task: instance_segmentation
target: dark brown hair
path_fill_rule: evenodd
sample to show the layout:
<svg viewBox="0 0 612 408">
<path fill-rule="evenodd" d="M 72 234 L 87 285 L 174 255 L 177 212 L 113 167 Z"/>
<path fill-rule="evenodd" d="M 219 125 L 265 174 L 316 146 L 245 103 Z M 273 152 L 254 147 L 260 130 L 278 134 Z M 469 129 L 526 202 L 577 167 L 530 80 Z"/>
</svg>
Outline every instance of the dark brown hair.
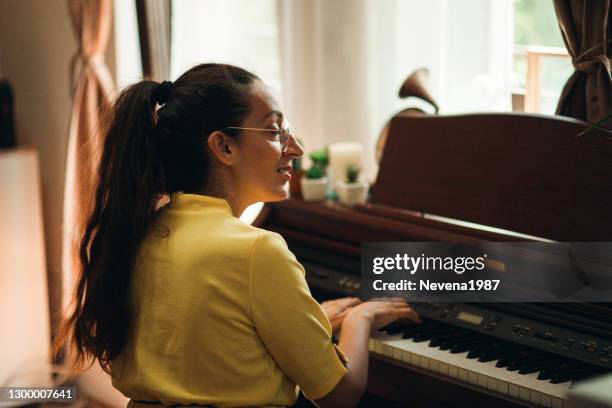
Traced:
<svg viewBox="0 0 612 408">
<path fill-rule="evenodd" d="M 97 359 L 104 370 L 110 374 L 110 364 L 125 345 L 131 321 L 128 294 L 132 271 L 140 243 L 151 227 L 160 194 L 182 191 L 194 193 L 206 191 L 211 166 L 205 141 L 211 132 L 231 126 L 239 126 L 249 112 L 249 98 L 253 82 L 259 79 L 249 72 L 235 66 L 219 64 L 203 64 L 190 69 L 172 84 L 144 80 L 123 90 L 110 110 L 98 175 L 92 212 L 85 226 L 79 250 L 81 268 L 75 292 L 73 308 L 60 329 L 53 348 L 56 357 L 66 344 L 74 358 L 74 369 L 81 368 L 90 356 Z M 157 103 L 164 103 L 156 112 Z"/>
</svg>

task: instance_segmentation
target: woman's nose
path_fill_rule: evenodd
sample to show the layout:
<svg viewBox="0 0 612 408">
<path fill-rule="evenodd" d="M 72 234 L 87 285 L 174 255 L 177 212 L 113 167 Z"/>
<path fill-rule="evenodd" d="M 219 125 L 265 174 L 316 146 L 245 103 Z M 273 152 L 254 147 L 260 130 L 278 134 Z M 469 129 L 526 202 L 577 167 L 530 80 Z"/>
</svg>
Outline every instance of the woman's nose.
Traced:
<svg viewBox="0 0 612 408">
<path fill-rule="evenodd" d="M 292 135 L 289 136 L 289 141 L 286 149 L 284 153 L 286 156 L 297 157 L 302 156 L 304 152 L 303 148 L 297 139 Z"/>
</svg>

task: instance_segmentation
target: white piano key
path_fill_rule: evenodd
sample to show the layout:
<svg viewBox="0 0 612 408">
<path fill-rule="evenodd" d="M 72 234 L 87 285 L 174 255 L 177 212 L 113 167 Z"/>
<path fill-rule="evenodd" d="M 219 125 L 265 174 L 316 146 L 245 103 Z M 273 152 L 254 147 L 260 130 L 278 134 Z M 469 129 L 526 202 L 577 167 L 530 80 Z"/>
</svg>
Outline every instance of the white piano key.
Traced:
<svg viewBox="0 0 612 408">
<path fill-rule="evenodd" d="M 476 385 L 478 384 L 478 374 L 472 371 L 468 371 L 462 368 L 459 368 L 459 370 L 464 371 L 467 373 L 467 382 Z"/>
<path fill-rule="evenodd" d="M 498 383 L 497 379 L 493 378 L 494 377 L 489 377 L 487 381 L 487 387 L 489 390 L 497 392 L 498 387 Z"/>
<path fill-rule="evenodd" d="M 469 372 L 463 368 L 459 367 L 457 369 L 457 378 L 462 381 L 467 382 L 474 383 L 473 379 L 469 376 L 474 373 Z"/>
<path fill-rule="evenodd" d="M 563 408 L 564 406 L 564 402 L 562 399 L 555 397 L 553 397 L 552 400 L 552 408 Z"/>
<path fill-rule="evenodd" d="M 429 365 L 429 367 L 430 371 L 435 372 L 439 372 L 438 365 L 439 367 L 439 361 L 437 360 L 430 360 Z"/>
<path fill-rule="evenodd" d="M 488 376 L 482 374 L 478 374 L 478 379 L 477 384 L 481 387 L 486 389 L 488 384 Z"/>
<path fill-rule="evenodd" d="M 385 347 L 374 345 L 374 350 L 384 350 L 383 354 L 415 366 L 421 369 L 434 372 L 464 382 L 505 395 L 547 407 L 557 406 L 565 400 L 570 383 L 556 384 L 537 379 L 538 372 L 524 375 L 501 368 L 495 366 L 495 361 L 481 363 L 474 359 L 467 359 L 467 352 L 455 354 L 437 348 L 429 347 L 427 342 L 416 343 L 410 339 L 402 339 L 400 335 L 387 336 L 381 335 L 376 339 L 375 343 L 383 343 Z"/>
<path fill-rule="evenodd" d="M 448 376 L 449 371 L 449 367 L 448 363 L 442 362 L 440 362 L 439 365 L 439 371 L 438 371 L 440 374 Z"/>
<path fill-rule="evenodd" d="M 530 390 L 530 396 L 529 401 L 536 404 L 541 405 L 541 401 L 542 393 L 538 391 L 532 390 Z"/>
<path fill-rule="evenodd" d="M 528 401 L 530 400 L 530 391 L 528 388 L 524 387 L 519 387 L 519 398 L 523 400 Z"/>
</svg>

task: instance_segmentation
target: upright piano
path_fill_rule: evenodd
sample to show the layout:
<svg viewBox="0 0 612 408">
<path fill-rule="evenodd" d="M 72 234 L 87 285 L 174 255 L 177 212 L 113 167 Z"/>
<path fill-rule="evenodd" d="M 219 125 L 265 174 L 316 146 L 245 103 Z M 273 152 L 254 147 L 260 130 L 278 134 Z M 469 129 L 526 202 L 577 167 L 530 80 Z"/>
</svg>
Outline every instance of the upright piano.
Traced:
<svg viewBox="0 0 612 408">
<path fill-rule="evenodd" d="M 483 114 L 454 116 L 396 117 L 392 120 L 379 171 L 368 204 L 348 208 L 332 202 L 305 202 L 296 197 L 283 202 L 266 204 L 254 224 L 281 234 L 304 266 L 313 295 L 320 301 L 340 296 L 360 296 L 360 249 L 362 242 L 426 241 L 550 241 L 573 242 L 612 241 L 612 131 L 597 129 L 579 137 L 586 123 L 562 117 L 515 114 Z M 368 394 L 380 397 L 394 406 L 440 407 L 568 407 L 567 391 L 576 381 L 612 371 L 612 303 L 444 303 L 422 302 L 412 304 L 424 319 L 421 325 L 394 323 L 372 337 Z M 458 317 L 467 314 L 478 317 L 478 324 Z"/>
</svg>

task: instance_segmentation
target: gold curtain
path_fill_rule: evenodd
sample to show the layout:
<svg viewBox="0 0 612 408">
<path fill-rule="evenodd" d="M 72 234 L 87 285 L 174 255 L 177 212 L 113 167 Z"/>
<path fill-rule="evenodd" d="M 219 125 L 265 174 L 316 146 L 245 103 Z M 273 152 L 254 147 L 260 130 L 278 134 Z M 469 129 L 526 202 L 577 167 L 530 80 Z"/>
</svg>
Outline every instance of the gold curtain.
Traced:
<svg viewBox="0 0 612 408">
<path fill-rule="evenodd" d="M 554 0 L 555 9 L 565 44 L 572 59 L 575 71 L 564 86 L 555 114 L 572 117 L 593 123 L 612 112 L 612 82 L 610 57 L 612 56 L 612 21 L 611 0 Z M 612 129 L 612 117 L 602 125 Z"/>
<path fill-rule="evenodd" d="M 104 55 L 109 40 L 113 13 L 113 0 L 67 0 L 72 22 L 79 44 L 79 48 L 72 59 L 71 72 L 73 101 L 69 129 L 64 197 L 63 238 L 62 268 L 63 272 L 63 306 L 67 305 L 73 290 L 73 285 L 78 267 L 78 239 L 90 208 L 101 145 L 101 135 L 97 128 L 100 109 L 109 104 L 115 88 L 112 76 L 105 62 Z"/>
<path fill-rule="evenodd" d="M 170 76 L 171 48 L 172 8 L 171 0 L 136 0 L 136 7 L 138 23 L 142 65 L 144 77 L 159 81 L 168 80 Z"/>
</svg>

